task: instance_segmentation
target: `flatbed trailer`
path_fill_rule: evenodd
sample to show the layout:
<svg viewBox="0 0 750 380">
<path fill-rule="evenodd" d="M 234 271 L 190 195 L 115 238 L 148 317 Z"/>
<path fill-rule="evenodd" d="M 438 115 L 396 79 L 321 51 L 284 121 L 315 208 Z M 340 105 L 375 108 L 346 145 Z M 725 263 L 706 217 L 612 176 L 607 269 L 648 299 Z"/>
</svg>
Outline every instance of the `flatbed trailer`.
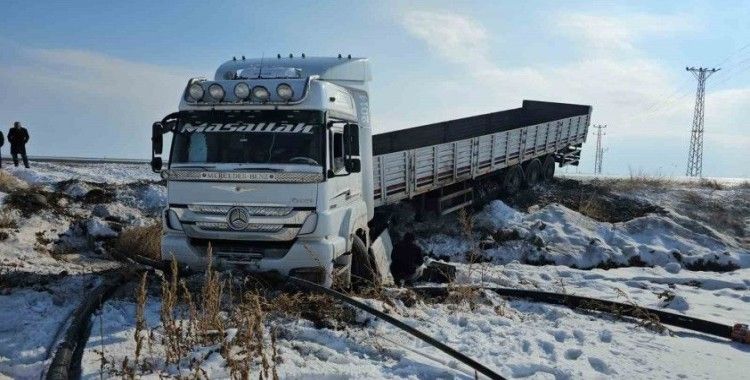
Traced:
<svg viewBox="0 0 750 380">
<path fill-rule="evenodd" d="M 525 100 L 520 108 L 454 120 L 380 134 L 373 135 L 373 169 L 374 203 L 376 207 L 395 203 L 470 180 L 493 174 L 503 169 L 551 155 L 559 166 L 577 165 L 580 158 L 580 146 L 586 139 L 592 110 L 590 106 Z M 453 197 L 468 193 L 472 190 L 466 187 L 446 196 Z M 458 204 L 465 206 L 472 202 L 466 201 Z"/>
</svg>

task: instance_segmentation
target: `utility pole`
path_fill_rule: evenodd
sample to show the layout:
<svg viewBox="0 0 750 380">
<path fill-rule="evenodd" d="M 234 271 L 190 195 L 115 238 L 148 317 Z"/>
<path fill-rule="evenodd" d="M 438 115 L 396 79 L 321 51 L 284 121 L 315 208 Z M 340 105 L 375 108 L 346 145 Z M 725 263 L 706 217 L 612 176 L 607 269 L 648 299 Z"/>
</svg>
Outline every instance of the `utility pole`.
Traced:
<svg viewBox="0 0 750 380">
<path fill-rule="evenodd" d="M 608 126 L 605 125 L 596 125 L 592 126 L 597 130 L 595 134 L 597 138 L 596 145 L 595 159 L 594 168 L 594 174 L 601 174 L 602 170 L 602 163 L 604 150 L 602 144 L 602 136 L 606 134 L 603 130 Z"/>
<path fill-rule="evenodd" d="M 705 85 L 706 80 L 714 73 L 721 69 L 715 68 L 710 69 L 704 68 L 686 67 L 686 70 L 692 73 L 698 81 L 694 111 L 693 126 L 692 126 L 690 147 L 686 175 L 691 177 L 702 176 L 703 152 L 704 113 Z"/>
</svg>

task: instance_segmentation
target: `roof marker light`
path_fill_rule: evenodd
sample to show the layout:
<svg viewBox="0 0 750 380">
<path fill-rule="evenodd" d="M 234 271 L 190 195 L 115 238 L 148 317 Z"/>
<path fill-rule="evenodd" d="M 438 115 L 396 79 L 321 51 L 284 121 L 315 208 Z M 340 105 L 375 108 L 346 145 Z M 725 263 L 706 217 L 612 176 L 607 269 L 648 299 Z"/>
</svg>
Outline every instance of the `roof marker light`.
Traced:
<svg viewBox="0 0 750 380">
<path fill-rule="evenodd" d="M 293 97 L 294 93 L 293 89 L 292 88 L 289 84 L 285 83 L 282 83 L 277 86 L 276 91 L 278 96 L 282 99 L 286 101 L 287 101 Z"/>
<path fill-rule="evenodd" d="M 188 89 L 189 99 L 190 100 L 194 102 L 201 100 L 204 94 L 204 90 L 202 86 L 199 84 L 195 83 L 191 85 L 190 85 Z"/>
<path fill-rule="evenodd" d="M 269 100 L 270 94 L 267 88 L 266 88 L 262 86 L 257 86 L 253 87 L 252 92 L 253 96 L 256 100 L 264 102 Z"/>
<path fill-rule="evenodd" d="M 243 100 L 247 99 L 250 95 L 250 89 L 247 83 L 241 82 L 234 87 L 234 93 L 236 97 L 242 100 Z"/>
<path fill-rule="evenodd" d="M 215 83 L 210 85 L 208 89 L 209 93 L 210 96 L 217 101 L 221 101 L 224 98 L 225 94 L 224 88 L 219 84 Z"/>
</svg>

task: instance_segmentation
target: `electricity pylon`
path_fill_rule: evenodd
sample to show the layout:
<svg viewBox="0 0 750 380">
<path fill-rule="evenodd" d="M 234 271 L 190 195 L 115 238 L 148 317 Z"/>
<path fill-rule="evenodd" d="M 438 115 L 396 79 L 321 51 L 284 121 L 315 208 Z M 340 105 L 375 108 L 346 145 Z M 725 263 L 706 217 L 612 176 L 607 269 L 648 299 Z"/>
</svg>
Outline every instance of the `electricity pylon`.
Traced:
<svg viewBox="0 0 750 380">
<path fill-rule="evenodd" d="M 687 166 L 686 175 L 691 177 L 702 176 L 703 152 L 704 113 L 705 87 L 706 80 L 714 73 L 721 69 L 715 68 L 710 69 L 704 68 L 686 67 L 686 70 L 692 73 L 698 81 L 698 85 L 696 95 L 693 123 L 691 134 L 690 148 Z"/>
<path fill-rule="evenodd" d="M 595 133 L 596 137 L 597 135 L 595 158 L 594 169 L 594 174 L 601 174 L 602 170 L 602 166 L 603 156 L 604 150 L 602 144 L 602 136 L 606 134 L 603 130 L 608 126 L 604 125 L 595 125 L 592 127 L 597 130 Z"/>
</svg>

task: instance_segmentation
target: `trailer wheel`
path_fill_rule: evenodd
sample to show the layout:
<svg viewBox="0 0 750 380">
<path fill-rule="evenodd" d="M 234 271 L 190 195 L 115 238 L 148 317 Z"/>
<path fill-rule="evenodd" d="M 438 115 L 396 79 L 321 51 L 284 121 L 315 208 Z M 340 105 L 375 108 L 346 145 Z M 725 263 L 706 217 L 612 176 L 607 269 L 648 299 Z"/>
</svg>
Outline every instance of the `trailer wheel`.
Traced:
<svg viewBox="0 0 750 380">
<path fill-rule="evenodd" d="M 363 240 L 359 236 L 355 235 L 352 238 L 352 244 L 351 253 L 352 257 L 351 268 L 351 284 L 356 287 L 363 286 L 371 286 L 376 285 L 377 276 L 376 267 L 374 262 L 374 258 L 369 252 Z"/>
<path fill-rule="evenodd" d="M 523 169 L 519 165 L 515 165 L 506 169 L 504 176 L 502 185 L 502 189 L 505 193 L 510 195 L 517 193 L 520 189 L 522 185 L 524 176 L 523 173 Z"/>
<path fill-rule="evenodd" d="M 524 183 L 525 187 L 532 187 L 538 183 L 539 183 L 542 178 L 542 165 L 539 159 L 533 159 L 526 165 L 525 170 Z"/>
<path fill-rule="evenodd" d="M 556 164 L 553 155 L 548 155 L 544 161 L 542 165 L 542 180 L 546 182 L 552 180 L 554 176 Z"/>
</svg>

